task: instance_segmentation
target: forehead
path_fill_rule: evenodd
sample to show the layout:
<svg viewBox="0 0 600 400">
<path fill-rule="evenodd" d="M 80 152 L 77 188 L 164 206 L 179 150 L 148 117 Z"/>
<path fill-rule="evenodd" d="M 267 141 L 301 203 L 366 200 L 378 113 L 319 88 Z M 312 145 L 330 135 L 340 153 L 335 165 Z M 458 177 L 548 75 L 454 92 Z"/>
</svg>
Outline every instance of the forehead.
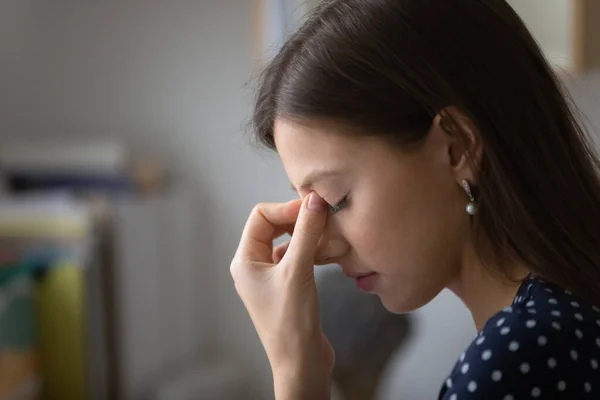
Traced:
<svg viewBox="0 0 600 400">
<path fill-rule="evenodd" d="M 344 165 L 348 165 L 365 156 L 364 147 L 366 143 L 365 138 L 343 132 L 343 128 L 328 122 L 315 122 L 304 124 L 278 118 L 275 122 L 274 131 L 274 138 L 278 152 L 286 168 L 291 169 L 305 168 L 309 167 L 326 169 L 335 167 L 339 168 Z"/>
</svg>

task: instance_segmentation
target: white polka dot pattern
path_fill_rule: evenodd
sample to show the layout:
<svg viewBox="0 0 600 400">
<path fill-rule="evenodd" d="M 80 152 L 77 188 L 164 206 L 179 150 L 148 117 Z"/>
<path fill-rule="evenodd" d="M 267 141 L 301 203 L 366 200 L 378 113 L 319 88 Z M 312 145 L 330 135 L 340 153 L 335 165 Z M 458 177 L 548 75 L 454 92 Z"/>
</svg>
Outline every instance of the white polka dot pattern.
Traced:
<svg viewBox="0 0 600 400">
<path fill-rule="evenodd" d="M 492 351 L 488 349 L 483 352 L 481 357 L 482 359 L 482 360 L 486 361 L 490 359 L 492 355 Z"/>
<path fill-rule="evenodd" d="M 498 370 L 494 370 L 491 376 L 491 377 L 493 381 L 498 382 L 502 379 L 502 372 Z"/>
<path fill-rule="evenodd" d="M 466 351 L 462 353 L 456 366 L 440 393 L 439 400 L 456 400 L 482 398 L 509 400 L 523 399 L 562 400 L 581 399 L 585 400 L 600 399 L 600 387 L 594 389 L 594 382 L 600 382 L 600 308 L 589 304 L 574 294 L 555 285 L 533 278 L 528 278 L 521 286 L 511 306 L 507 307 L 491 318 Z"/>
<path fill-rule="evenodd" d="M 544 336 L 539 336 L 537 340 L 538 345 L 541 346 L 545 346 L 547 343 L 547 338 Z"/>
<path fill-rule="evenodd" d="M 560 323 L 559 323 L 555 321 L 553 322 L 552 323 L 552 327 L 556 330 L 560 330 L 561 328 L 561 327 Z"/>
<path fill-rule="evenodd" d="M 578 358 L 578 354 L 575 350 L 571 350 L 570 352 L 570 356 L 573 361 L 576 361 Z"/>
<path fill-rule="evenodd" d="M 466 363 L 461 366 L 461 372 L 462 374 L 466 374 L 468 372 L 469 368 L 469 364 L 467 363 Z"/>
<path fill-rule="evenodd" d="M 477 383 L 474 381 L 470 381 L 467 388 L 468 388 L 468 391 L 472 393 L 476 391 L 477 389 Z"/>
</svg>

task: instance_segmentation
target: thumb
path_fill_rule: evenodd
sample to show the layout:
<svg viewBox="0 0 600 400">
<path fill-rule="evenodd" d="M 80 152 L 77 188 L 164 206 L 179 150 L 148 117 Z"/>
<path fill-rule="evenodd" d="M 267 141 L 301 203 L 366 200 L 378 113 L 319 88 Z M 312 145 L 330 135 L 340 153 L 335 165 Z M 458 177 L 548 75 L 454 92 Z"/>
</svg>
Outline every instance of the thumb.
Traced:
<svg viewBox="0 0 600 400">
<path fill-rule="evenodd" d="M 295 268 L 312 268 L 314 265 L 319 241 L 323 233 L 326 224 L 329 205 L 313 191 L 304 201 L 300 210 L 290 242 L 282 261 L 292 265 Z"/>
</svg>

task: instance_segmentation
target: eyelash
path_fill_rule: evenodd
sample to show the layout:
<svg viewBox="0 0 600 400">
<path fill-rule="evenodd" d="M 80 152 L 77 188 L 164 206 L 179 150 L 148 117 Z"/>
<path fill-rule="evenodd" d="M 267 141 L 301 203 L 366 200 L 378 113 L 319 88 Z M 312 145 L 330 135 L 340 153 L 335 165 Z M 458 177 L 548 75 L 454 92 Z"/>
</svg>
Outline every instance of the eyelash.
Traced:
<svg viewBox="0 0 600 400">
<path fill-rule="evenodd" d="M 347 207 L 348 199 L 348 195 L 345 195 L 337 204 L 329 206 L 330 210 L 330 212 L 332 215 L 336 214 L 342 210 Z"/>
</svg>

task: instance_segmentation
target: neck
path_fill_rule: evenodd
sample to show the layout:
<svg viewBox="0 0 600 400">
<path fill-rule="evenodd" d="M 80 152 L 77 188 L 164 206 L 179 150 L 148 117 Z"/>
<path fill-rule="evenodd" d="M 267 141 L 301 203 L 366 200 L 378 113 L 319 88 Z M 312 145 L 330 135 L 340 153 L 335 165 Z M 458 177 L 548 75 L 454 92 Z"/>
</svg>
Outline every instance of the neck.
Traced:
<svg viewBox="0 0 600 400">
<path fill-rule="evenodd" d="M 448 288 L 459 297 L 471 312 L 477 331 L 482 330 L 488 320 L 495 314 L 504 308 L 511 305 L 523 279 L 527 276 L 528 272 L 523 266 L 500 262 L 490 263 L 486 266 L 470 245 L 463 258 L 459 272 Z M 507 275 L 515 278 L 510 280 Z"/>
</svg>

